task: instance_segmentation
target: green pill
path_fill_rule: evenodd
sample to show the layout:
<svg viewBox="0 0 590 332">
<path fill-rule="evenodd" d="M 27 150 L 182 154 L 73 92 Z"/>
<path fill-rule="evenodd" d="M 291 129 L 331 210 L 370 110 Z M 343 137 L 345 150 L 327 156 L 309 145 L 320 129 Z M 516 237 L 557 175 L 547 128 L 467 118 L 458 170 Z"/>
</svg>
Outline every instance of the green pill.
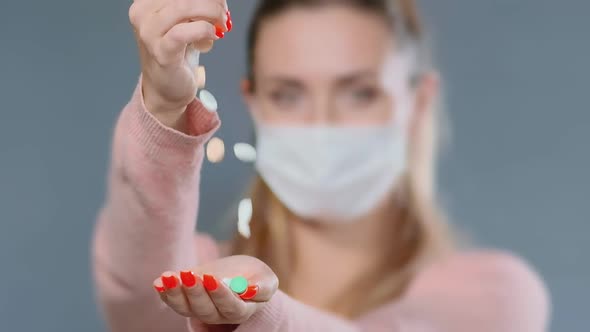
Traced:
<svg viewBox="0 0 590 332">
<path fill-rule="evenodd" d="M 241 277 L 236 277 L 231 280 L 230 285 L 230 289 L 234 292 L 238 294 L 242 294 L 243 293 L 247 290 L 248 286 L 248 282 L 246 278 L 239 276 Z"/>
</svg>

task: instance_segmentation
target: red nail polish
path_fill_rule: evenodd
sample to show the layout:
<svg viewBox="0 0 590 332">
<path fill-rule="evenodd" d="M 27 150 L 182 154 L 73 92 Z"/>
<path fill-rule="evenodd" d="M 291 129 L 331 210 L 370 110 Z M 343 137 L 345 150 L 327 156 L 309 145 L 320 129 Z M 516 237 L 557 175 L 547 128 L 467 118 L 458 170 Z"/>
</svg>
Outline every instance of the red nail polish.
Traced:
<svg viewBox="0 0 590 332">
<path fill-rule="evenodd" d="M 166 289 L 173 289 L 178 286 L 178 281 L 176 277 L 173 275 L 171 276 L 162 276 L 161 279 L 163 284 Z"/>
<path fill-rule="evenodd" d="M 233 23 L 231 19 L 231 14 L 229 10 L 228 10 L 226 14 L 227 14 L 227 20 L 226 22 L 227 32 L 230 32 L 232 29 Z"/>
<path fill-rule="evenodd" d="M 221 28 L 216 26 L 215 29 L 215 33 L 217 37 L 221 39 L 222 38 L 224 37 L 224 33 Z"/>
<path fill-rule="evenodd" d="M 252 286 L 248 286 L 247 291 L 240 295 L 240 297 L 244 300 L 248 300 L 253 299 L 256 295 L 259 289 L 257 285 L 250 285 Z"/>
<path fill-rule="evenodd" d="M 160 286 L 154 286 L 155 290 L 159 293 L 163 293 L 165 290 L 165 288 Z"/>
<path fill-rule="evenodd" d="M 196 277 L 193 273 L 192 271 L 182 271 L 180 274 L 181 280 L 183 285 L 187 287 L 192 287 L 196 285 L 197 281 Z"/>
<path fill-rule="evenodd" d="M 205 274 L 204 276 L 203 274 L 203 285 L 207 291 L 213 291 L 217 289 L 218 288 L 218 284 L 217 280 L 213 276 Z"/>
</svg>

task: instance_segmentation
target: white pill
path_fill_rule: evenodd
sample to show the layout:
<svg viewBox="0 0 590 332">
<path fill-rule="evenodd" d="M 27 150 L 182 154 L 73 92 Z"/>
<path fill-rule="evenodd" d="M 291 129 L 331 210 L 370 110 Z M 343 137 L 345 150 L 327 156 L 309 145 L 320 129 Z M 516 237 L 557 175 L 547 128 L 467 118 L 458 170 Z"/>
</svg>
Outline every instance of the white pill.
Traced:
<svg viewBox="0 0 590 332">
<path fill-rule="evenodd" d="M 191 69 L 194 70 L 199 66 L 199 60 L 200 52 L 197 50 L 193 48 L 189 48 L 187 51 L 186 58 L 188 64 Z"/>
<path fill-rule="evenodd" d="M 254 162 L 256 159 L 257 153 L 255 148 L 251 145 L 247 143 L 236 143 L 233 148 L 234 154 L 236 158 L 243 162 Z"/>
<path fill-rule="evenodd" d="M 229 287 L 231 283 L 232 279 L 230 278 L 223 278 L 222 281 L 225 285 Z"/>
<path fill-rule="evenodd" d="M 216 98 L 208 91 L 204 89 L 203 89 L 199 91 L 199 95 L 198 97 L 205 108 L 212 112 L 216 112 L 218 108 L 218 104 Z"/>
<path fill-rule="evenodd" d="M 252 203 L 251 199 L 244 199 L 239 203 L 238 212 L 238 232 L 246 238 L 250 238 L 251 235 L 250 230 L 250 223 L 253 211 L 252 207 Z"/>
</svg>

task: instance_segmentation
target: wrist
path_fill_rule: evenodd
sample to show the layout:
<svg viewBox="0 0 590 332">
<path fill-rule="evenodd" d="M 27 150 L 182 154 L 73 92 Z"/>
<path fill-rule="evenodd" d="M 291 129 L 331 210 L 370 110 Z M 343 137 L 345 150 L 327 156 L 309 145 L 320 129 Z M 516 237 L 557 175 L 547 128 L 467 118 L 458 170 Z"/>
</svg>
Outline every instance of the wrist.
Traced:
<svg viewBox="0 0 590 332">
<path fill-rule="evenodd" d="M 188 128 L 186 113 L 186 107 L 182 108 L 184 109 L 180 109 L 171 111 L 170 110 L 161 112 L 155 111 L 157 112 L 150 112 L 161 124 L 167 127 L 178 131 L 187 134 Z"/>
<path fill-rule="evenodd" d="M 150 113 L 161 123 L 165 126 L 185 133 L 187 128 L 186 110 L 189 105 L 174 105 L 161 101 L 155 94 L 150 92 L 149 88 L 142 84 L 142 99 L 145 109 Z"/>
</svg>

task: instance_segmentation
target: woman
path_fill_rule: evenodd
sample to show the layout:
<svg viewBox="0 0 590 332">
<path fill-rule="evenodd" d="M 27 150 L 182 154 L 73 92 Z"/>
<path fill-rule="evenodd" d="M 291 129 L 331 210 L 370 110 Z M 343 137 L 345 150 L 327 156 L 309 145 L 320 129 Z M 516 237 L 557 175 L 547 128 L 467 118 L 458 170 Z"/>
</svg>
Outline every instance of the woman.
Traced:
<svg viewBox="0 0 590 332">
<path fill-rule="evenodd" d="M 249 72 L 241 87 L 255 123 L 258 143 L 257 177 L 251 193 L 253 208 L 250 239 L 237 237 L 231 246 L 222 246 L 204 234 L 194 234 L 204 144 L 220 126 L 217 114 L 209 111 L 194 97 L 198 82 L 185 62 L 187 44 L 208 48 L 231 29 L 231 17 L 224 0 L 137 0 L 131 7 L 130 18 L 137 34 L 143 74 L 131 101 L 124 109 L 116 127 L 108 196 L 97 225 L 94 247 L 95 275 L 99 298 L 111 331 L 409 331 L 438 331 L 543 332 L 547 327 L 549 306 L 545 286 L 525 262 L 507 253 L 492 251 L 463 252 L 454 247 L 435 202 L 434 179 L 438 83 L 436 72 L 428 66 L 422 29 L 412 0 L 262 0 L 251 25 L 249 40 Z M 246 294 L 237 295 L 222 280 L 244 275 L 249 284 Z"/>
</svg>

